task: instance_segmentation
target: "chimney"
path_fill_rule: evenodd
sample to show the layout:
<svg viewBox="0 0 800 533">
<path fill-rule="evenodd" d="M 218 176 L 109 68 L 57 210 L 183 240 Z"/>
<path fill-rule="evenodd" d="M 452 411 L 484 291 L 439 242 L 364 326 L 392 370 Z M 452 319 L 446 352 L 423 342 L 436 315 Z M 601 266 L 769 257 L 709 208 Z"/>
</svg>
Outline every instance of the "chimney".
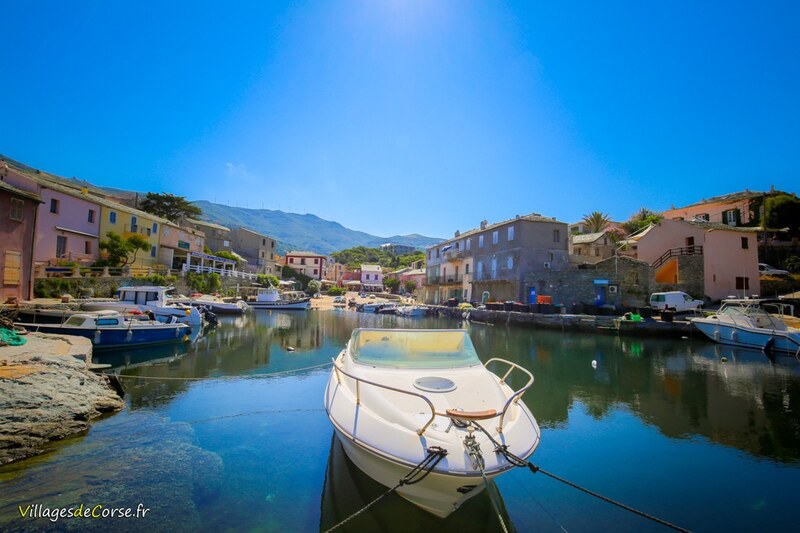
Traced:
<svg viewBox="0 0 800 533">
<path fill-rule="evenodd" d="M 456 230 L 454 234 L 454 237 L 457 238 L 460 236 L 460 231 L 458 230 Z"/>
<path fill-rule="evenodd" d="M 480 224 L 480 229 L 482 230 L 486 229 L 488 222 L 487 220 L 482 220 Z"/>
</svg>

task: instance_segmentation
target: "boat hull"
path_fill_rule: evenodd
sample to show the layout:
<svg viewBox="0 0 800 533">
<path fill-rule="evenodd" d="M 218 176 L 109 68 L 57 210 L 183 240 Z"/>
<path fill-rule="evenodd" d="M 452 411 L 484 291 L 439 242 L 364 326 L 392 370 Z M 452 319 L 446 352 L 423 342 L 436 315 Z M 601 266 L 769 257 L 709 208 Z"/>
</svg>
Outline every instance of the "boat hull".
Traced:
<svg viewBox="0 0 800 533">
<path fill-rule="evenodd" d="M 127 348 L 184 341 L 191 331 L 189 327 L 183 324 L 169 325 L 164 325 L 157 328 L 143 328 L 139 327 L 127 328 L 82 328 L 65 326 L 54 324 L 44 324 L 20 323 L 29 331 L 34 332 L 78 336 L 88 338 L 92 343 L 95 349 L 106 349 Z"/>
<path fill-rule="evenodd" d="M 445 518 L 460 507 L 464 502 L 477 495 L 486 487 L 481 475 L 450 475 L 437 472 L 432 472 L 419 483 L 412 485 L 405 485 L 396 489 L 397 493 L 405 499 L 424 510 L 440 518 Z M 335 432 L 348 458 L 365 474 L 388 488 L 394 487 L 405 476 L 410 472 L 414 465 L 409 466 L 379 455 L 354 441 L 336 427 Z M 494 477 L 487 473 L 487 478 Z"/>
<path fill-rule="evenodd" d="M 304 301 L 290 302 L 248 302 L 249 306 L 254 309 L 263 309 L 286 310 L 306 310 L 310 308 L 311 304 L 310 300 L 302 300 Z"/>
<path fill-rule="evenodd" d="M 710 319 L 693 319 L 692 324 L 712 341 L 722 344 L 741 347 L 795 354 L 800 350 L 800 334 L 784 331 L 759 329 L 724 323 Z"/>
<path fill-rule="evenodd" d="M 203 325 L 203 317 L 197 309 L 191 306 L 180 307 L 145 305 L 140 305 L 130 302 L 89 302 L 81 305 L 81 309 L 85 311 L 92 311 L 113 310 L 121 313 L 140 312 L 152 311 L 155 317 L 160 320 L 165 321 L 172 320 L 173 316 L 179 322 L 193 326 Z"/>
</svg>

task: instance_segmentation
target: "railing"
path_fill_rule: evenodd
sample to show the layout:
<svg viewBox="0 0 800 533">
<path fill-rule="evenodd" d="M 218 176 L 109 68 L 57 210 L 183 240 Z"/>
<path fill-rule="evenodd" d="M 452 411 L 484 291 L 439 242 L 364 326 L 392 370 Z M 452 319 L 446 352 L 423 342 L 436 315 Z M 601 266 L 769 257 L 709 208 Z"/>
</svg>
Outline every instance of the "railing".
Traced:
<svg viewBox="0 0 800 533">
<path fill-rule="evenodd" d="M 465 279 L 463 275 L 446 275 L 442 276 L 428 276 L 426 279 L 426 284 L 431 285 L 458 284 L 462 283 L 464 279 Z"/>
<path fill-rule="evenodd" d="M 333 368 L 336 375 L 337 383 L 341 384 L 340 373 L 354 380 L 356 385 L 356 405 L 361 405 L 360 390 L 360 382 L 388 390 L 420 398 L 427 403 L 431 413 L 431 417 L 422 428 L 416 431 L 420 437 L 434 421 L 436 416 L 440 416 L 457 420 L 479 419 L 472 413 L 464 412 L 461 419 L 456 412 L 437 412 L 432 402 L 422 394 L 394 387 L 360 378 L 348 373 L 338 366 L 333 358 Z M 504 418 L 509 408 L 520 400 L 522 396 L 533 384 L 534 378 L 531 372 L 513 362 L 498 358 L 491 358 L 483 366 L 488 369 L 488 365 L 493 362 L 500 362 L 509 365 L 509 370 L 499 379 L 502 385 L 514 369 L 518 369 L 528 375 L 528 381 L 524 386 L 509 397 L 500 413 L 495 412 L 490 414 L 481 413 L 480 419 L 499 418 L 498 433 L 502 433 Z"/>
<path fill-rule="evenodd" d="M 149 267 L 128 265 L 124 267 L 93 267 L 71 266 L 53 266 L 37 265 L 34 274 L 35 279 L 63 277 L 77 278 L 90 277 L 145 277 L 156 274 L 166 275 L 171 272 L 165 265 L 154 265 Z"/>
<path fill-rule="evenodd" d="M 191 265 L 184 264 L 182 270 L 183 272 L 210 273 L 216 273 L 223 277 L 232 277 L 252 280 L 257 278 L 257 274 L 222 268 L 217 268 L 209 266 Z"/>
<path fill-rule="evenodd" d="M 503 268 L 498 268 L 495 270 L 485 270 L 476 272 L 475 277 L 475 281 L 511 281 L 515 279 L 517 271 L 515 269 Z"/>
<path fill-rule="evenodd" d="M 462 250 L 458 249 L 450 249 L 443 253 L 443 258 L 449 261 L 461 260 L 463 255 Z"/>
<path fill-rule="evenodd" d="M 703 255 L 703 247 L 698 245 L 691 246 L 669 249 L 650 266 L 655 269 L 656 269 L 663 265 L 668 260 L 673 257 L 693 255 Z"/>
</svg>

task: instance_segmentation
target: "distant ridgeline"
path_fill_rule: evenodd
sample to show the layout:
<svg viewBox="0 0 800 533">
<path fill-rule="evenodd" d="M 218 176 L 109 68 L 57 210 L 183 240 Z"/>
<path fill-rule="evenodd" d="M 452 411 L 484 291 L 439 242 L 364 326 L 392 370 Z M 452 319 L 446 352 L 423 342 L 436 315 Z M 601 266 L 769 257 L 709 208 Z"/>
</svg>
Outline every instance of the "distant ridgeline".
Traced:
<svg viewBox="0 0 800 533">
<path fill-rule="evenodd" d="M 288 213 L 278 210 L 241 208 L 223 205 L 201 200 L 192 203 L 204 211 L 201 218 L 230 228 L 237 227 L 244 227 L 272 237 L 278 240 L 278 252 L 284 254 L 290 250 L 306 250 L 328 255 L 337 250 L 344 250 L 355 247 L 377 248 L 386 243 L 407 245 L 419 248 L 424 248 L 442 241 L 442 239 L 413 234 L 401 236 L 381 237 L 349 229 L 336 222 L 325 220 L 313 214 L 302 214 Z"/>
<path fill-rule="evenodd" d="M 379 248 L 370 248 L 363 246 L 359 246 L 331 254 L 337 262 L 349 266 L 358 266 L 362 264 L 378 264 L 383 267 L 392 268 L 401 268 L 409 266 L 414 262 L 424 259 L 424 251 L 419 251 L 409 254 L 398 254 Z"/>
</svg>

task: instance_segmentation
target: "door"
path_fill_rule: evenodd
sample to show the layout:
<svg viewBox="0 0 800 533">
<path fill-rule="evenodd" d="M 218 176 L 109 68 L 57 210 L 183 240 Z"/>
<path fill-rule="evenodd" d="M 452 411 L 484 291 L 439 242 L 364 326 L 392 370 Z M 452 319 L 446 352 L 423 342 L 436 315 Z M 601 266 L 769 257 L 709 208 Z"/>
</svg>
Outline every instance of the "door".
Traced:
<svg viewBox="0 0 800 533">
<path fill-rule="evenodd" d="M 59 259 L 65 258 L 67 254 L 67 237 L 62 235 L 57 236 L 56 251 L 56 258 Z"/>
<path fill-rule="evenodd" d="M 3 272 L 3 285 L 19 285 L 21 282 L 21 252 L 13 251 L 6 251 Z"/>
<path fill-rule="evenodd" d="M 595 285 L 595 305 L 599 307 L 602 306 L 606 303 L 606 295 L 607 285 Z"/>
</svg>

